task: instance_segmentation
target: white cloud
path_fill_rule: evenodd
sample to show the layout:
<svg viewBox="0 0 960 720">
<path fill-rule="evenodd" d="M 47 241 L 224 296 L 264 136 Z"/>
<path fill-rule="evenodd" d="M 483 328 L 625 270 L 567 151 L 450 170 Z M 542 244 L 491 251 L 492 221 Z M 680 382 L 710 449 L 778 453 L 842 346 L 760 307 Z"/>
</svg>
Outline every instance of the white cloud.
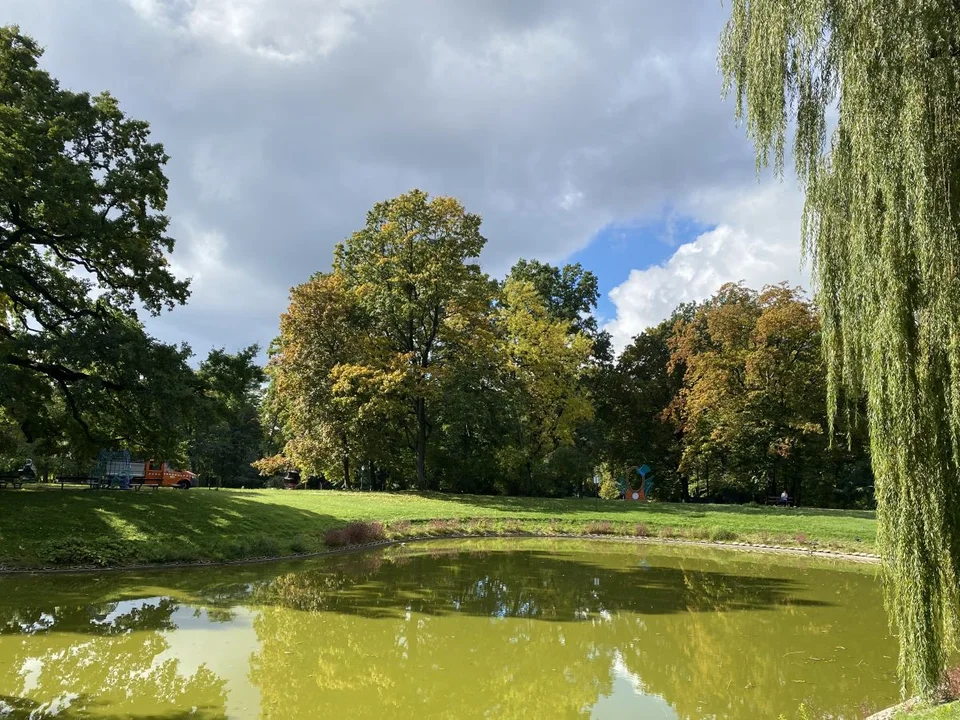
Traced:
<svg viewBox="0 0 960 720">
<path fill-rule="evenodd" d="M 206 311 L 228 309 L 235 313 L 259 312 L 264 307 L 282 307 L 287 295 L 262 282 L 254 271 L 231 260 L 226 237 L 220 231 L 201 228 L 190 220 L 179 225 L 177 252 L 171 260 L 171 268 L 177 276 L 191 279 L 191 290 L 190 305 Z"/>
<path fill-rule="evenodd" d="M 354 35 L 356 22 L 372 12 L 376 0 L 249 0 L 127 0 L 136 12 L 149 21 L 182 30 L 198 37 L 215 41 L 267 59 L 288 62 L 304 61 L 312 57 L 328 55 Z"/>
<path fill-rule="evenodd" d="M 744 281 L 750 287 L 759 288 L 766 284 L 787 281 L 795 285 L 808 286 L 809 274 L 801 267 L 800 238 L 799 232 L 802 197 L 793 183 L 770 181 L 754 188 L 731 190 L 712 189 L 694 194 L 677 209 L 702 223 L 716 226 L 691 242 L 681 245 L 665 263 L 642 270 L 632 270 L 627 280 L 610 292 L 610 298 L 616 308 L 616 318 L 605 327 L 613 336 L 615 348 L 622 349 L 636 335 L 668 317 L 676 306 L 683 302 L 705 300 L 726 282 Z"/>
<path fill-rule="evenodd" d="M 273 338 L 289 287 L 330 266 L 333 245 L 358 228 L 372 204 L 415 187 L 456 197 L 484 218 L 484 268 L 501 275 L 521 256 L 559 263 L 585 246 L 602 228 L 660 218 L 665 207 L 723 224 L 714 190 L 747 186 L 755 179 L 752 153 L 729 103 L 722 103 L 715 59 L 717 42 L 727 10 L 711 2 L 691 13 L 689 4 L 657 0 L 483 0 L 403 0 L 0 0 L 6 15 L 48 48 L 42 64 L 71 89 L 114 92 L 129 115 L 151 122 L 151 136 L 169 152 L 171 235 L 179 240 L 172 258 L 184 274 L 196 277 L 190 303 L 147 325 L 168 339 L 187 338 L 199 352 L 210 346 L 239 347 Z M 727 224 L 751 236 L 745 212 Z"/>
</svg>

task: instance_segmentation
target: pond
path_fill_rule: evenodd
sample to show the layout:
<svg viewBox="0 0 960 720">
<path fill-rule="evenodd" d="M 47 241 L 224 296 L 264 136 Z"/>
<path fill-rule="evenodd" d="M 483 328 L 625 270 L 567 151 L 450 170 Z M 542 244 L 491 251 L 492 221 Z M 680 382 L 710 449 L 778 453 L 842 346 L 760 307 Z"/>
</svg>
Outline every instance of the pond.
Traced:
<svg viewBox="0 0 960 720">
<path fill-rule="evenodd" d="M 896 701 L 895 644 L 888 631 L 874 567 L 790 556 L 610 541 L 511 540 L 432 541 L 283 564 L 0 578 L 0 717 L 121 718 L 523 718 L 758 718 L 795 717 L 799 703 L 838 718 L 855 718 Z"/>
</svg>

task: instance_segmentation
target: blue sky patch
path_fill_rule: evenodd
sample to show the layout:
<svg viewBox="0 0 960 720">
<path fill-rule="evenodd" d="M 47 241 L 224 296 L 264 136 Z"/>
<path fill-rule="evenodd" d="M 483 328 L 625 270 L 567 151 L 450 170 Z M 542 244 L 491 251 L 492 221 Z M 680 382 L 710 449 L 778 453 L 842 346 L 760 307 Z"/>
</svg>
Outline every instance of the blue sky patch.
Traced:
<svg viewBox="0 0 960 720">
<path fill-rule="evenodd" d="M 601 295 L 597 310 L 601 323 L 615 317 L 616 310 L 609 298 L 609 291 L 624 282 L 632 269 L 643 269 L 666 262 L 680 245 L 693 241 L 700 235 L 716 227 L 701 223 L 692 218 L 665 213 L 659 220 L 640 224 L 611 224 L 600 230 L 586 247 L 571 256 L 566 262 L 578 262 L 597 276 Z"/>
</svg>

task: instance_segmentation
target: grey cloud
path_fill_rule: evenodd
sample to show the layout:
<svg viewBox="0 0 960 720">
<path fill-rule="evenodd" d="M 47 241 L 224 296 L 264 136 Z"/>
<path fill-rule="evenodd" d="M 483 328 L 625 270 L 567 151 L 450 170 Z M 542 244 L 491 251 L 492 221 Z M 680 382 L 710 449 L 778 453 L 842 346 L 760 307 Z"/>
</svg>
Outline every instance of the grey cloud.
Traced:
<svg viewBox="0 0 960 720">
<path fill-rule="evenodd" d="M 130 114 L 149 120 L 170 155 L 172 233 L 179 241 L 176 265 L 197 276 L 192 303 L 149 325 L 164 339 L 188 338 L 200 353 L 212 345 L 265 344 L 274 333 L 287 288 L 329 265 L 333 245 L 359 226 L 372 203 L 419 185 L 433 194 L 454 194 L 482 216 L 489 243 L 482 259 L 490 272 L 502 273 L 520 254 L 558 261 L 582 246 L 604 225 L 649 217 L 701 191 L 756 183 L 751 151 L 733 122 L 731 106 L 720 102 L 714 55 L 724 13 L 718 2 L 536 0 L 364 2 L 331 3 L 283 0 L 0 0 L 4 15 L 49 47 L 45 65 L 69 87 L 114 92 Z M 351 16 L 333 40 L 329 18 L 342 10 Z M 248 14 L 231 29 L 217 23 L 237 8 Z"/>
</svg>

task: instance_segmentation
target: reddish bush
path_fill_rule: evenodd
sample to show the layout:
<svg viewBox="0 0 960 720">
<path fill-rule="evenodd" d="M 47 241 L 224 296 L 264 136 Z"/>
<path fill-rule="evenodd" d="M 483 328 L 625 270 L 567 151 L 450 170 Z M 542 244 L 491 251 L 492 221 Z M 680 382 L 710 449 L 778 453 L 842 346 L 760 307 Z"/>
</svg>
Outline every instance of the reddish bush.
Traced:
<svg viewBox="0 0 960 720">
<path fill-rule="evenodd" d="M 328 530 L 325 535 L 325 544 L 332 547 L 340 547 L 350 545 L 358 545 L 381 541 L 385 539 L 386 535 L 382 524 L 377 522 L 370 523 L 360 522 L 353 522 L 343 528 Z"/>
<path fill-rule="evenodd" d="M 807 536 L 802 533 L 798 533 L 794 538 L 797 544 L 803 545 L 808 544 L 809 541 Z"/>
<path fill-rule="evenodd" d="M 649 528 L 643 523 L 641 523 L 636 526 L 635 531 L 635 535 L 638 537 L 649 537 L 651 534 Z"/>
<path fill-rule="evenodd" d="M 325 544 L 330 547 L 340 547 L 349 544 L 348 538 L 344 529 L 340 528 L 341 529 L 331 529 L 326 532 L 324 538 Z"/>
</svg>

